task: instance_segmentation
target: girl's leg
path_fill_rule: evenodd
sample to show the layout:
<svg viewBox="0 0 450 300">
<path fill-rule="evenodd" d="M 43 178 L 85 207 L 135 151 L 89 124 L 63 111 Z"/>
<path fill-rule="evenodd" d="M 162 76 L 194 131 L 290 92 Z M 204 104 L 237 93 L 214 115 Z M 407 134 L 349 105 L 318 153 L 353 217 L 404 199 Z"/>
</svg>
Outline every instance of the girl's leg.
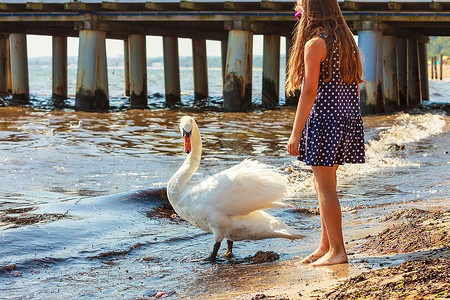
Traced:
<svg viewBox="0 0 450 300">
<path fill-rule="evenodd" d="M 314 266 L 320 266 L 336 264 L 347 262 L 347 257 L 343 240 L 342 229 L 342 214 L 336 190 L 337 181 L 336 176 L 338 165 L 334 165 L 333 167 L 326 167 L 318 166 L 312 167 L 316 183 L 319 202 L 319 207 L 321 216 L 322 224 L 325 228 L 328 237 L 329 247 L 328 252 L 312 264 Z"/>
<path fill-rule="evenodd" d="M 305 258 L 299 263 L 304 264 L 308 264 L 313 262 L 317 260 L 327 253 L 329 250 L 329 241 L 328 236 L 322 214 L 321 215 L 321 238 L 319 246 L 315 251 Z M 318 184 L 316 179 L 314 175 L 313 179 L 314 181 L 314 186 L 317 194 L 319 198 L 319 195 Z"/>
</svg>

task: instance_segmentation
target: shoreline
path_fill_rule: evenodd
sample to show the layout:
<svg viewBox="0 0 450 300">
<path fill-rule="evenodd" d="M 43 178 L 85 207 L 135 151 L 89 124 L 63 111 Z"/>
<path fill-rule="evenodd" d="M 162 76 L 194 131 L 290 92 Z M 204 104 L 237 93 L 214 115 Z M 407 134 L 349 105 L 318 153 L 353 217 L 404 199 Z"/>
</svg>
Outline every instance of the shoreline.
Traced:
<svg viewBox="0 0 450 300">
<path fill-rule="evenodd" d="M 368 220 L 369 227 L 364 230 L 355 230 L 351 239 L 346 242 L 350 263 L 323 267 L 316 267 L 296 264 L 302 259 L 280 262 L 270 268 L 278 270 L 275 283 L 269 274 L 261 275 L 259 282 L 267 281 L 262 287 L 254 290 L 250 281 L 246 290 L 216 295 L 210 295 L 203 299 L 235 299 L 239 300 L 276 299 L 352 299 L 363 297 L 399 299 L 410 295 L 414 297 L 450 297 L 450 247 L 450 219 L 449 198 L 443 199 L 424 200 L 403 204 L 400 209 L 396 203 L 386 208 L 386 213 Z M 410 242 L 411 236 L 416 237 L 415 241 L 421 243 Z M 354 220 L 344 226 L 350 226 L 356 221 Z"/>
</svg>

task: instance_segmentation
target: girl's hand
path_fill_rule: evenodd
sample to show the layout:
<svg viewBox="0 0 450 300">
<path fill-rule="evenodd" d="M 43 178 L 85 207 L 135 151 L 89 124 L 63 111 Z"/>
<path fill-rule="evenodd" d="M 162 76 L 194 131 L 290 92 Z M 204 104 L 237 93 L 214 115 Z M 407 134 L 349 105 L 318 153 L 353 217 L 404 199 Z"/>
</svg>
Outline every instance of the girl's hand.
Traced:
<svg viewBox="0 0 450 300">
<path fill-rule="evenodd" d="M 302 136 L 296 135 L 293 133 L 292 133 L 289 139 L 287 146 L 287 150 L 290 155 L 294 156 L 298 156 L 299 154 L 299 153 L 298 149 L 301 137 Z"/>
</svg>

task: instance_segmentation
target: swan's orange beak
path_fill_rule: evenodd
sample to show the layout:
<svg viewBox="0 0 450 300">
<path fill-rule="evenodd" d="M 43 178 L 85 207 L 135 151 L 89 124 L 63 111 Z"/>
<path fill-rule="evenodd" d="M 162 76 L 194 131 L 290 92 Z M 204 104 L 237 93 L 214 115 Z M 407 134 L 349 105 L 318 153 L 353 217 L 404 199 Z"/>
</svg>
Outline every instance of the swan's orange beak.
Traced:
<svg viewBox="0 0 450 300">
<path fill-rule="evenodd" d="M 183 128 L 184 145 L 184 150 L 188 155 L 191 151 L 191 142 L 190 138 L 191 136 L 191 132 L 186 132 Z"/>
<path fill-rule="evenodd" d="M 184 137 L 184 150 L 188 155 L 191 151 L 191 145 L 190 136 L 189 138 L 186 134 Z"/>
</svg>

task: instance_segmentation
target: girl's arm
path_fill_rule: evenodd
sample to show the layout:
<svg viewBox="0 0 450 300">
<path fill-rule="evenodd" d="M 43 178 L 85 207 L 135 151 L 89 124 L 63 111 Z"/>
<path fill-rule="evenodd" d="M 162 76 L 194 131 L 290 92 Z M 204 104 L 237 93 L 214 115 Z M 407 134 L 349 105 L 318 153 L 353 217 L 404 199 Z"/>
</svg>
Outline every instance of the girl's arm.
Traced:
<svg viewBox="0 0 450 300">
<path fill-rule="evenodd" d="M 305 74 L 301 93 L 293 125 L 292 132 L 287 145 L 287 151 L 294 156 L 298 156 L 299 154 L 298 148 L 302 134 L 302 132 L 317 95 L 318 84 L 320 75 L 320 68 L 321 62 L 325 59 L 327 50 L 325 41 L 319 36 L 308 41 L 305 46 L 304 58 L 305 64 Z"/>
</svg>

